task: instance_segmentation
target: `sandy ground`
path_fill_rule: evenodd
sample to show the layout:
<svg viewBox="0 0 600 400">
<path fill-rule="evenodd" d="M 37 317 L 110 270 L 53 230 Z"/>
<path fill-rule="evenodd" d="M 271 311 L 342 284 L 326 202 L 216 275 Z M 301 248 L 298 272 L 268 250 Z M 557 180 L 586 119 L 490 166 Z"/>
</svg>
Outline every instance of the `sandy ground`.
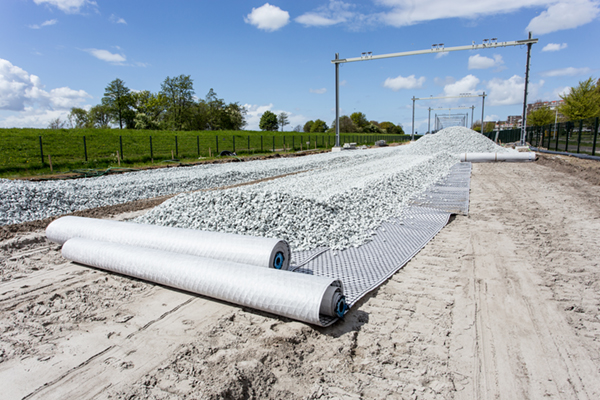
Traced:
<svg viewBox="0 0 600 400">
<path fill-rule="evenodd" d="M 364 298 L 343 320 L 328 328 L 319 328 L 148 283 L 66 262 L 35 226 L 11 228 L 0 243 L 0 398 L 5 399 L 251 399 L 600 399 L 600 201 L 600 163 L 549 156 L 533 164 L 474 164 L 469 217 L 457 216 L 415 258 L 377 290 Z M 126 219 L 140 212 L 116 213 L 116 218 Z"/>
</svg>

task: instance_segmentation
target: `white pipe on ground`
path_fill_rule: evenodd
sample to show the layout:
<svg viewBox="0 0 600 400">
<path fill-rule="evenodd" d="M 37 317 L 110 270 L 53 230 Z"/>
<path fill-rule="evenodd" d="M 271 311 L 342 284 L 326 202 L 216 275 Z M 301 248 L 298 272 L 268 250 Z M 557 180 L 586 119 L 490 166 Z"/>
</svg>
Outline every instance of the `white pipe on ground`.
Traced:
<svg viewBox="0 0 600 400">
<path fill-rule="evenodd" d="M 62 245 L 69 239 L 77 237 L 149 248 L 251 265 L 287 270 L 291 257 L 291 251 L 287 242 L 279 239 L 213 232 L 160 226 L 71 216 L 66 216 L 53 221 L 46 229 L 47 238 L 51 241 Z"/>
<path fill-rule="evenodd" d="M 460 156 L 461 162 L 472 162 L 476 163 L 483 162 L 524 162 L 535 161 L 537 156 L 535 152 L 508 152 L 506 153 L 462 153 Z"/>
<path fill-rule="evenodd" d="M 146 248 L 79 238 L 73 238 L 64 243 L 62 253 L 65 258 L 78 263 L 129 276 L 248 307 L 318 325 L 324 325 L 320 318 L 320 314 L 335 318 L 343 316 L 346 310 L 341 284 L 337 279 L 285 271 L 277 271 L 272 269 Z"/>
</svg>

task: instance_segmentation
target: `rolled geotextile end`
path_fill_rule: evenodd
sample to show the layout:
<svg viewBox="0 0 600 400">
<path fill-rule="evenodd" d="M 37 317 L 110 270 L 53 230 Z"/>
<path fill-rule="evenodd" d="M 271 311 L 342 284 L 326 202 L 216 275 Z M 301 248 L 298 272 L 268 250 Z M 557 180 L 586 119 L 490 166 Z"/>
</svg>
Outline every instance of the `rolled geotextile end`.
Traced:
<svg viewBox="0 0 600 400">
<path fill-rule="evenodd" d="M 76 237 L 150 248 L 172 252 L 277 269 L 288 270 L 291 256 L 290 247 L 286 241 L 278 239 L 205 231 L 117 221 L 70 216 L 65 216 L 54 221 L 46 228 L 46 235 L 49 240 L 62 245 L 68 240 Z"/>
<path fill-rule="evenodd" d="M 326 291 L 323 297 L 320 308 L 320 313 L 324 315 L 335 317 L 342 318 L 346 312 L 348 308 L 341 287 L 329 286 Z"/>
<path fill-rule="evenodd" d="M 323 325 L 318 315 L 322 312 L 327 312 L 329 317 L 337 317 L 338 313 L 321 305 L 330 304 L 343 295 L 343 289 L 340 282 L 336 279 L 254 266 L 153 249 L 79 238 L 73 238 L 64 243 L 62 253 L 66 259 L 82 264 L 179 289 L 317 325 Z M 334 292 L 328 289 L 334 287 Z"/>
<path fill-rule="evenodd" d="M 481 162 L 524 162 L 535 161 L 537 156 L 535 152 L 508 152 L 506 153 L 462 153 L 460 156 L 462 162 L 472 162 L 476 163 Z"/>
</svg>

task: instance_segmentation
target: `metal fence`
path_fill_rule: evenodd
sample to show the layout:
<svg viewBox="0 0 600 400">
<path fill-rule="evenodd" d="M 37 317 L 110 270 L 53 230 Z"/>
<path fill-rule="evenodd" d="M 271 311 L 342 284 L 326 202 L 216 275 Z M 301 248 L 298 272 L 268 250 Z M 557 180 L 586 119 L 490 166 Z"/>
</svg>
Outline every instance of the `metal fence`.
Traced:
<svg viewBox="0 0 600 400">
<path fill-rule="evenodd" d="M 596 118 L 552 124 L 541 126 L 528 126 L 526 129 L 526 141 L 532 146 L 554 151 L 562 151 L 572 153 L 576 153 L 587 154 L 595 156 L 598 142 L 599 118 Z M 504 143 L 508 143 L 520 141 L 521 137 L 521 129 L 513 129 L 509 130 L 495 131 L 484 133 L 487 137 L 498 142 Z"/>
</svg>

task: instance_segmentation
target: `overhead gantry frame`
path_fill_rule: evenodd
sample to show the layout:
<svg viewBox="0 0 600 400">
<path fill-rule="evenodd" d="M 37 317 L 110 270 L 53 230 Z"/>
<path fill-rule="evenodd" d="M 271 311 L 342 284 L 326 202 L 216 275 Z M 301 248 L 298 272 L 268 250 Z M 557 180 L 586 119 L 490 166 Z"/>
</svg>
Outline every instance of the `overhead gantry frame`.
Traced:
<svg viewBox="0 0 600 400">
<path fill-rule="evenodd" d="M 526 111 L 526 105 L 529 69 L 529 65 L 531 45 L 538 42 L 538 39 L 532 39 L 530 32 L 529 39 L 503 42 L 498 42 L 496 38 L 490 39 L 484 39 L 482 44 L 477 44 L 473 41 L 471 45 L 451 47 L 444 47 L 444 44 L 434 44 L 430 49 L 378 55 L 373 55 L 370 53 L 363 53 L 361 57 L 339 59 L 339 53 L 335 53 L 335 59 L 331 61 L 335 66 L 335 79 L 336 115 L 336 147 L 340 147 L 339 138 L 339 77 L 339 65 L 345 63 L 376 60 L 380 59 L 409 56 L 427 54 L 433 54 L 456 51 L 487 49 L 503 47 L 527 45 L 528 50 L 527 55 L 527 64 L 525 78 L 524 114 Z M 526 115 L 523 115 L 523 132 L 525 131 Z M 523 141 L 523 135 L 521 140 Z"/>
</svg>

